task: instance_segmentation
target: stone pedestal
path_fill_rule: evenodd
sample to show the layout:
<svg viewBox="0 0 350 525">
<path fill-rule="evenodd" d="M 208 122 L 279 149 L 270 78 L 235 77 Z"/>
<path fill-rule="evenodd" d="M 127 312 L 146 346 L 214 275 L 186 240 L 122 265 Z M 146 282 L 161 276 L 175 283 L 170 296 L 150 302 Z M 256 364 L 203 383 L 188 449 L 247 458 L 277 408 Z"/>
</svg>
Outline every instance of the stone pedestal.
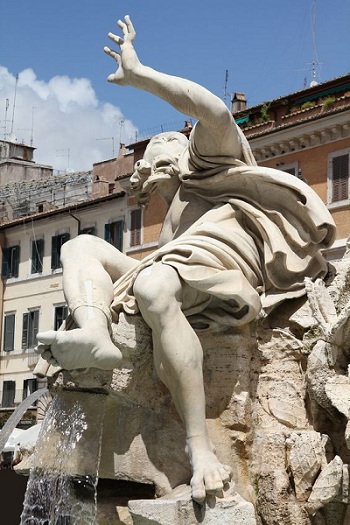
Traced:
<svg viewBox="0 0 350 525">
<path fill-rule="evenodd" d="M 169 494 L 163 497 L 153 501 L 147 500 L 129 501 L 129 510 L 133 520 L 133 525 L 195 525 L 199 524 L 204 525 L 257 525 L 255 514 L 254 505 L 244 500 L 236 493 L 232 491 L 223 498 L 219 498 L 211 504 L 198 505 L 191 499 L 190 488 L 187 486 L 180 486 Z"/>
<path fill-rule="evenodd" d="M 200 523 L 204 525 L 349 525 L 350 406 L 348 365 L 350 358 L 350 259 L 348 254 L 335 281 L 327 288 L 323 282 L 307 283 L 308 299 L 283 304 L 272 315 L 241 328 L 218 332 L 199 333 L 204 355 L 204 373 L 208 430 L 220 461 L 231 466 L 233 473 L 233 485 L 224 498 L 200 506 L 192 502 L 189 494 L 190 466 L 184 450 L 185 440 L 184 430 L 167 390 L 158 379 L 154 371 L 150 332 L 141 317 L 121 315 L 113 339 L 124 355 L 124 368 L 108 372 L 92 369 L 88 371 L 62 372 L 51 381 L 52 394 L 76 400 L 75 391 L 92 400 L 83 403 L 87 408 L 87 427 L 94 426 L 96 411 L 105 410 L 99 478 L 137 483 L 140 491 L 123 496 L 114 493 L 100 503 L 100 511 L 110 518 L 101 521 L 107 525 L 190 525 Z M 69 475 L 85 475 L 89 473 L 88 448 L 78 446 L 69 468 Z M 45 448 L 46 464 L 56 454 L 54 438 Z M 153 490 L 154 496 L 145 500 L 142 487 Z"/>
</svg>

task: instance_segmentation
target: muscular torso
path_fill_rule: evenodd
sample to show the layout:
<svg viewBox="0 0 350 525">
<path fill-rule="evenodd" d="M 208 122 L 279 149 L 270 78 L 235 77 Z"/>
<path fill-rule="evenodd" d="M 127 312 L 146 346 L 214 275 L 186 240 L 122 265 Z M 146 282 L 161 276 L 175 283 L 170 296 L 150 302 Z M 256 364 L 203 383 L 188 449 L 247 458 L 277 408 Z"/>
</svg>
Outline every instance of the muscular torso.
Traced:
<svg viewBox="0 0 350 525">
<path fill-rule="evenodd" d="M 172 201 L 165 219 L 159 239 L 159 247 L 163 246 L 163 245 L 182 234 L 202 216 L 213 207 L 213 204 L 187 191 L 181 185 Z"/>
</svg>

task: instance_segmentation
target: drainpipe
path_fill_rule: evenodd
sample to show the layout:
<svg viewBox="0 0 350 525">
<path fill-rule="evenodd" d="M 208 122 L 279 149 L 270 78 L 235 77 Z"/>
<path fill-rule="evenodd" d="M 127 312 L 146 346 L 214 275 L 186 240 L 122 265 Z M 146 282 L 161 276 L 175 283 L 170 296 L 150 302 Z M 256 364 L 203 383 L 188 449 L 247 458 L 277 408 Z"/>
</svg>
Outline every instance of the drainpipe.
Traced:
<svg viewBox="0 0 350 525">
<path fill-rule="evenodd" d="M 71 217 L 77 221 L 78 225 L 78 231 L 77 235 L 79 235 L 81 231 L 81 223 L 80 219 L 79 219 L 70 212 L 72 211 L 70 211 L 68 212 Z"/>
</svg>

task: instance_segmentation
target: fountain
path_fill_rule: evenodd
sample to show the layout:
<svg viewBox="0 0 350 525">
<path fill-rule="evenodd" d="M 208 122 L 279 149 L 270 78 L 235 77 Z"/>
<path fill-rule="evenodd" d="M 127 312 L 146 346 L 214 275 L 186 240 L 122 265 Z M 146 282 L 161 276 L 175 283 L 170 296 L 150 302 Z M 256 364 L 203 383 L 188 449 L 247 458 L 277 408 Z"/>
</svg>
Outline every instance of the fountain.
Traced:
<svg viewBox="0 0 350 525">
<path fill-rule="evenodd" d="M 94 413 L 93 426 L 88 418 L 91 413 L 91 406 L 87 406 L 92 399 L 81 392 L 62 391 L 54 397 L 43 423 L 34 454 L 32 458 L 33 463 L 30 472 L 21 520 L 21 525 L 70 525 L 96 525 L 97 499 L 96 487 L 98 480 L 98 472 L 101 453 L 101 444 L 105 412 L 103 402 L 99 404 L 99 409 Z M 78 476 L 74 473 L 77 471 L 75 464 L 77 455 L 87 454 L 89 459 L 89 471 Z M 45 453 L 48 446 L 52 450 L 53 443 L 56 450 L 56 455 L 47 457 Z"/>
<path fill-rule="evenodd" d="M 118 23 L 124 38 L 109 33 L 119 52 L 105 48 L 106 53 L 118 62 L 117 72 L 108 77 L 113 83 L 144 89 L 169 101 L 175 108 L 199 120 L 191 132 L 190 142 L 181 133 L 157 135 L 150 141 L 130 180 L 141 205 L 146 204 L 155 188 L 169 205 L 159 249 L 138 263 L 95 236 L 81 235 L 63 245 L 61 253 L 67 303 L 78 329 L 38 334 L 39 350 L 51 363 L 58 362 L 50 387 L 57 397 L 45 420 L 32 465 L 21 525 L 103 525 L 184 525 L 199 523 L 203 525 L 276 525 L 344 525 L 349 522 L 350 408 L 350 253 L 349 249 L 335 276 L 319 251 L 330 246 L 335 236 L 335 225 L 328 211 L 314 191 L 298 178 L 274 169 L 257 166 L 243 134 L 234 124 L 231 113 L 220 99 L 187 80 L 162 74 L 140 63 L 133 47 L 135 32 L 129 17 Z M 144 498 L 142 492 L 129 494 L 121 506 L 117 497 L 112 498 L 113 516 L 98 518 L 99 478 L 154 487 L 154 497 Z"/>
<path fill-rule="evenodd" d="M 48 392 L 48 388 L 43 388 L 33 392 L 18 405 L 10 417 L 5 424 L 0 433 L 0 453 L 2 452 L 11 434 L 18 424 L 25 413 L 40 397 L 44 395 Z"/>
</svg>

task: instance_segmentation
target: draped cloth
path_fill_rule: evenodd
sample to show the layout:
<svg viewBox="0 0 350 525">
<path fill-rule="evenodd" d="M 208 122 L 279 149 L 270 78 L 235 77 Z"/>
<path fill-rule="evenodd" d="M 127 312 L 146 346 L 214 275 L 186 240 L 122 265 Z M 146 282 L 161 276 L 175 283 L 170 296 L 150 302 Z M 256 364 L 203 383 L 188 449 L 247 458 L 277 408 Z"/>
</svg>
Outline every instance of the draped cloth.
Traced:
<svg viewBox="0 0 350 525">
<path fill-rule="evenodd" d="M 335 235 L 335 225 L 323 202 L 307 184 L 292 175 L 275 169 L 257 166 L 243 133 L 239 130 L 243 153 L 243 160 L 226 157 L 206 157 L 197 153 L 194 137 L 190 139 L 189 144 L 179 161 L 181 183 L 186 190 L 211 203 L 212 207 L 184 233 L 160 248 L 140 262 L 139 266 L 130 271 L 115 283 L 112 310 L 116 315 L 123 310 L 129 314 L 137 313 L 138 309 L 132 290 L 134 280 L 140 271 L 157 262 L 169 265 L 176 269 L 183 282 L 183 310 L 189 321 L 196 325 L 199 321 L 209 324 L 237 325 L 249 322 L 262 310 L 268 313 L 271 309 L 285 299 L 299 297 L 305 293 L 304 286 L 304 277 L 316 278 L 326 276 L 327 264 L 320 251 L 333 243 Z"/>
</svg>

